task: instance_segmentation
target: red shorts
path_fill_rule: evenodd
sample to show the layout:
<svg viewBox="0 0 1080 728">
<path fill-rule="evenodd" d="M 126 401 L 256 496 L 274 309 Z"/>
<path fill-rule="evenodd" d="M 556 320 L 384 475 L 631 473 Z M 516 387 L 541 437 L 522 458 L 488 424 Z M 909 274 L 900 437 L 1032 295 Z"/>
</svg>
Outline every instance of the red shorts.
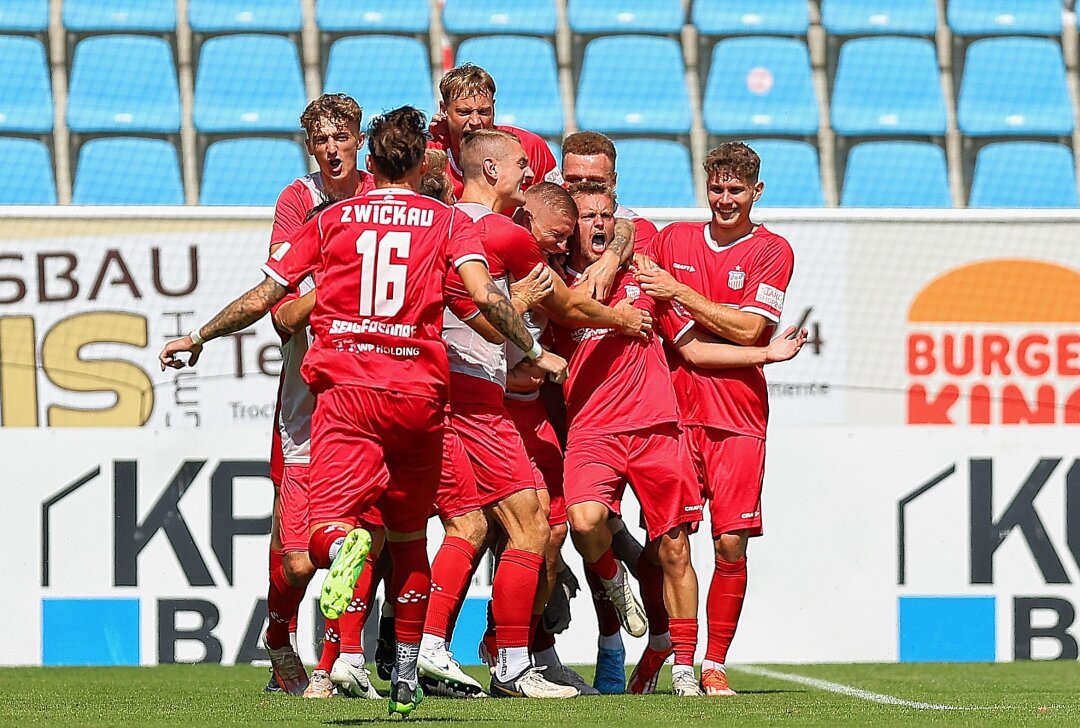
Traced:
<svg viewBox="0 0 1080 728">
<path fill-rule="evenodd" d="M 704 497 L 708 500 L 713 537 L 742 530 L 748 530 L 750 536 L 762 536 L 761 498 L 765 458 L 765 440 L 759 438 L 705 426 L 687 426 L 686 439 L 689 445 Z"/>
<path fill-rule="evenodd" d="M 604 503 L 609 509 L 617 509 L 627 480 L 637 497 L 650 541 L 677 526 L 687 523 L 693 531 L 702 518 L 702 503 L 700 489 L 695 479 L 689 452 L 676 423 L 665 423 L 653 427 L 628 433 L 608 434 L 573 433 L 568 444 L 565 462 L 565 494 L 567 508 L 588 501 Z"/>
<path fill-rule="evenodd" d="M 451 423 L 461 441 L 473 467 L 480 502 L 482 506 L 492 505 L 518 492 L 537 488 L 537 484 L 520 435 L 502 404 L 451 403 Z"/>
<path fill-rule="evenodd" d="M 567 519 L 563 485 L 563 451 L 541 399 L 523 400 L 507 398 L 505 402 L 506 408 L 521 437 L 538 485 L 542 483 L 548 492 L 550 501 L 549 525 L 554 526 L 566 523 Z"/>
<path fill-rule="evenodd" d="M 306 553 L 310 536 L 309 501 L 309 486 L 310 480 L 309 465 L 301 464 L 283 463 L 279 490 L 278 511 L 282 549 L 284 553 L 301 551 Z M 382 520 L 377 507 L 372 506 L 356 520 L 369 529 L 382 527 Z"/>
<path fill-rule="evenodd" d="M 442 474 L 434 505 L 434 512 L 443 521 L 461 516 L 481 508 L 476 481 L 472 466 L 461 440 L 448 421 L 444 431 L 442 461 Z"/>
<path fill-rule="evenodd" d="M 316 400 L 311 429 L 310 504 L 309 519 L 312 524 L 360 517 L 376 504 L 387 527 L 398 532 L 423 531 L 432 510 L 440 479 L 443 444 L 444 404 L 432 398 L 391 391 L 351 386 L 337 386 L 320 393 Z"/>
</svg>

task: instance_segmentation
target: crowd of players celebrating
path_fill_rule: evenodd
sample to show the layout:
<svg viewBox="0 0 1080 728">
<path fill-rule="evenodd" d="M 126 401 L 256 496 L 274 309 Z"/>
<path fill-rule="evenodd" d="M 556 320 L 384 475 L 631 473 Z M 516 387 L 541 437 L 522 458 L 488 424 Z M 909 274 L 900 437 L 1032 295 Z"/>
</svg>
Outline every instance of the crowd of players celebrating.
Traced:
<svg viewBox="0 0 1080 728">
<path fill-rule="evenodd" d="M 791 245 L 749 217 L 762 189 L 757 154 L 740 142 L 720 144 L 704 160 L 711 220 L 657 227 L 616 202 L 615 145 L 600 133 L 582 131 L 563 140 L 561 166 L 542 139 L 525 130 L 495 124 L 495 82 L 485 70 L 467 63 L 442 78 L 440 112 L 432 122 L 408 105 L 374 118 L 367 129 L 367 172 L 359 168 L 362 108 L 345 94 L 327 94 L 310 103 L 300 120 L 319 170 L 288 185 L 278 198 L 264 280 L 187 336 L 167 343 L 160 357 L 163 368 L 195 365 L 206 341 L 243 329 L 269 312 L 281 337 L 283 358 L 271 471 L 276 490 L 265 640 L 277 689 L 299 696 L 376 698 L 360 637 L 379 580 L 386 583 L 376 666 L 391 685 L 390 714 L 409 715 L 427 693 L 461 697 L 567 698 L 600 693 L 650 693 L 670 656 L 674 694 L 732 696 L 724 666 L 746 593 L 746 540 L 762 533 L 760 503 L 768 406 L 763 365 L 795 357 L 807 335 L 791 327 L 774 338 L 793 268 Z M 482 655 L 492 675 L 486 688 L 461 669 L 447 648 L 454 623 L 480 557 L 490 549 L 497 560 Z M 567 535 L 582 558 L 599 626 L 596 676 L 591 685 L 559 660 L 555 636 L 570 622 L 568 601 L 579 585 L 560 555 Z M 295 620 L 306 588 L 318 569 L 326 569 L 319 602 L 327 621 L 320 661 L 309 677 L 295 650 Z M 705 600 L 707 643 L 700 678 L 693 667 L 698 638 L 698 578 L 691 562 L 689 537 L 709 510 L 716 567 Z M 626 483 L 640 502 L 644 545 L 619 518 Z M 628 681 L 621 630 L 649 641 Z M 427 521 L 439 517 L 446 535 L 431 564 L 426 547 Z"/>
</svg>

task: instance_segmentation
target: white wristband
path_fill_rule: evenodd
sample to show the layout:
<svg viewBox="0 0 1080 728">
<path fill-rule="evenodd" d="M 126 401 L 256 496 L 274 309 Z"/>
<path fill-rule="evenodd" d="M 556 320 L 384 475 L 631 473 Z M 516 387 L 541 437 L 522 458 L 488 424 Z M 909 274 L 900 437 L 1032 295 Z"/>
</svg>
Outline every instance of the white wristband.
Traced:
<svg viewBox="0 0 1080 728">
<path fill-rule="evenodd" d="M 531 361 L 537 360 L 543 354 L 543 350 L 539 342 L 534 339 L 533 346 L 529 350 L 525 352 L 526 357 Z"/>
<path fill-rule="evenodd" d="M 197 327 L 189 333 L 189 338 L 197 345 L 202 345 L 206 343 L 206 341 L 199 333 L 201 327 Z"/>
</svg>

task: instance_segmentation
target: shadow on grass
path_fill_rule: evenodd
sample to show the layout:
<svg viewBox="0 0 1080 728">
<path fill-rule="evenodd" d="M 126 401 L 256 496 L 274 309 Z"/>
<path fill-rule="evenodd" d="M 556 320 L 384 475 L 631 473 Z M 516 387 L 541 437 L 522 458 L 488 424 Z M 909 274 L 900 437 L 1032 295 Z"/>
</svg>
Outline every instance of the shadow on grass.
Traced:
<svg viewBox="0 0 1080 728">
<path fill-rule="evenodd" d="M 472 723 L 499 722 L 499 719 L 491 718 L 437 716 L 439 717 L 414 717 L 410 716 L 407 720 L 409 725 L 432 723 Z M 343 726 L 356 726 L 393 723 L 398 722 L 388 717 L 372 718 L 341 719 L 324 722 L 324 725 Z"/>
</svg>

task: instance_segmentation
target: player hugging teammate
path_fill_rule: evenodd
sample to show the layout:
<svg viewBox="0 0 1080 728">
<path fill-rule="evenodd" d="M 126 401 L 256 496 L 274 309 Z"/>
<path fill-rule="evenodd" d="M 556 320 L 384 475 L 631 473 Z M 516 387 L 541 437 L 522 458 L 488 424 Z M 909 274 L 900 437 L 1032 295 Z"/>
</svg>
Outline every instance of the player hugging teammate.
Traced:
<svg viewBox="0 0 1080 728">
<path fill-rule="evenodd" d="M 269 311 L 283 341 L 283 364 L 271 460 L 275 498 L 266 643 L 277 689 L 310 697 L 375 697 L 359 638 L 379 579 L 384 575 L 396 649 L 388 659 L 391 714 L 409 715 L 427 692 L 451 696 L 480 696 L 486 688 L 462 670 L 446 647 L 478 557 L 490 548 L 497 559 L 484 649 L 492 673 L 486 693 L 496 697 L 562 698 L 626 690 L 621 630 L 650 639 L 629 683 L 630 692 L 652 693 L 664 661 L 674 653 L 673 690 L 677 695 L 732 695 L 723 666 L 746 592 L 746 539 L 761 534 L 760 500 L 767 402 L 763 365 L 795 357 L 806 337 L 792 328 L 773 338 L 794 263 L 789 243 L 750 219 L 761 190 L 758 156 L 742 143 L 723 144 L 707 157 L 710 222 L 677 223 L 660 230 L 616 202 L 615 147 L 602 135 L 582 131 L 565 139 L 563 163 L 569 190 L 544 141 L 524 130 L 494 125 L 495 83 L 484 70 L 467 64 L 448 73 L 441 83 L 441 115 L 431 127 L 417 110 L 403 106 L 370 122 L 367 173 L 359 168 L 361 107 L 346 95 L 323 95 L 300 118 L 319 170 L 288 185 L 278 201 L 264 280 L 189 335 L 165 345 L 161 366 L 195 365 L 205 342 L 246 327 Z M 577 584 L 560 555 L 567 533 L 584 561 L 600 624 L 597 674 L 592 686 L 561 663 L 554 644 Z M 305 589 L 318 568 L 328 569 L 319 596 L 327 627 L 320 661 L 309 677 L 295 650 L 295 618 Z M 716 563 L 706 602 L 708 643 L 700 680 L 695 674 L 698 590 L 688 539 L 708 510 Z M 618 517 L 626 483 L 640 502 L 646 538 L 641 547 Z M 430 566 L 426 546 L 427 520 L 435 514 L 447 536 Z M 388 568 L 375 568 L 384 542 Z M 642 600 L 633 592 L 631 573 L 640 580 Z M 565 450 L 555 431 L 566 428 Z"/>
</svg>

